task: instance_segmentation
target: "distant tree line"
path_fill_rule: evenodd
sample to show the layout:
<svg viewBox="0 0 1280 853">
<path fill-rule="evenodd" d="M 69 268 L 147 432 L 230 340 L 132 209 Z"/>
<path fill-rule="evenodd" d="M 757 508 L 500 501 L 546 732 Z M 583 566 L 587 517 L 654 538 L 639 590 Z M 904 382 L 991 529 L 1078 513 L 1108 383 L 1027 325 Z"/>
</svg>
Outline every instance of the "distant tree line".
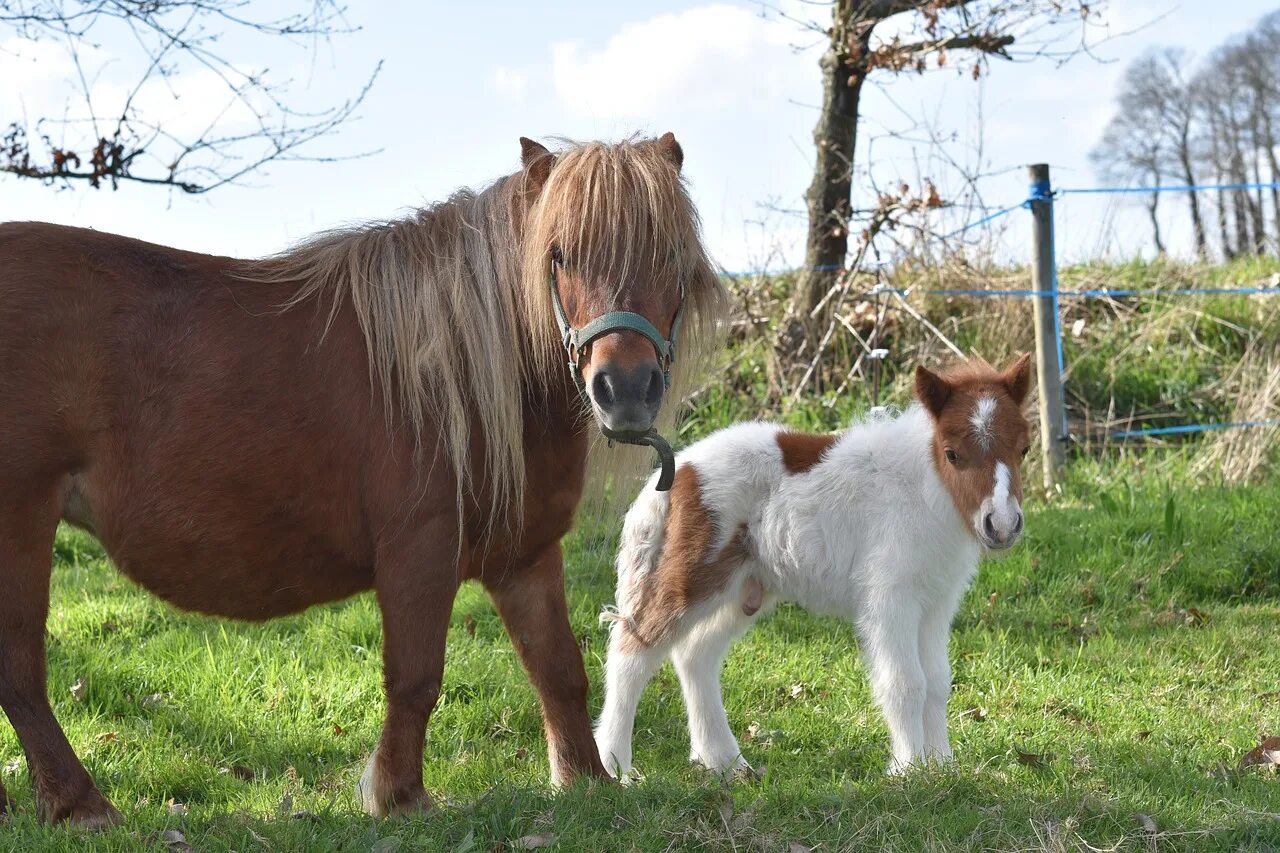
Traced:
<svg viewBox="0 0 1280 853">
<path fill-rule="evenodd" d="M 1249 31 L 1228 41 L 1197 62 L 1189 51 L 1167 47 L 1144 54 L 1127 67 L 1116 98 L 1116 112 L 1090 156 L 1102 179 L 1139 187 L 1167 184 L 1266 184 L 1280 181 L 1277 153 L 1280 138 L 1280 11 L 1265 16 Z M 1280 251 L 1280 192 L 1274 186 L 1254 189 L 1234 188 L 1165 196 L 1166 204 L 1185 204 L 1192 226 L 1196 254 L 1206 259 L 1215 251 L 1224 259 Z M 1145 198 L 1157 253 L 1166 252 L 1166 235 L 1162 234 L 1159 217 L 1162 195 L 1153 192 Z"/>
</svg>

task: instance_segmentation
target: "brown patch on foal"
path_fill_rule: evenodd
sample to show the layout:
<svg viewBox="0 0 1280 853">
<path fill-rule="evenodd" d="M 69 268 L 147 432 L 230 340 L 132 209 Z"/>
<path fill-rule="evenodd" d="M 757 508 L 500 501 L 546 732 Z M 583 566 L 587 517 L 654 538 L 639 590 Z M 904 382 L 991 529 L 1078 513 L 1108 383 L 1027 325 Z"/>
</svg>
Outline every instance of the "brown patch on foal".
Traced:
<svg viewBox="0 0 1280 853">
<path fill-rule="evenodd" d="M 784 467 L 791 474 L 801 474 L 808 471 L 819 463 L 826 452 L 836 442 L 836 436 L 829 434 L 812 434 L 799 432 L 786 431 L 777 433 L 776 440 L 782 454 Z"/>
<path fill-rule="evenodd" d="M 622 650 L 626 655 L 652 646 L 666 638 L 689 608 L 723 591 L 735 570 L 747 555 L 747 528 L 742 526 L 725 546 L 715 553 L 716 523 L 713 513 L 704 505 L 698 470 L 686 463 L 677 470 L 671 491 L 662 553 L 656 568 L 640 576 L 634 608 L 623 623 L 625 632 Z"/>
</svg>

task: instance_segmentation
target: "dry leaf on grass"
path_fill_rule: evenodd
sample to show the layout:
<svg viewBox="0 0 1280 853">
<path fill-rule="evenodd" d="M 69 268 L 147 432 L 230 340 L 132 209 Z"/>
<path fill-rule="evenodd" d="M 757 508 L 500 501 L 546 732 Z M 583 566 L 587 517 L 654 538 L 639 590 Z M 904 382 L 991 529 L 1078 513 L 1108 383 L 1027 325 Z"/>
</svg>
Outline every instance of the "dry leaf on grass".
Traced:
<svg viewBox="0 0 1280 853">
<path fill-rule="evenodd" d="M 988 713 L 986 709 L 976 706 L 972 706 L 960 712 L 959 719 L 970 719 L 976 722 L 982 722 L 987 719 Z"/>
<path fill-rule="evenodd" d="M 728 827 L 734 814 L 734 803 L 731 797 L 727 795 L 723 795 L 717 805 L 719 815 L 723 824 Z"/>
<path fill-rule="evenodd" d="M 159 835 L 159 839 L 168 851 L 194 851 L 194 848 L 186 842 L 185 836 L 180 830 L 166 830 Z"/>
<path fill-rule="evenodd" d="M 165 805 L 170 814 L 180 816 L 184 816 L 188 814 L 189 810 L 185 804 L 176 801 L 172 798 L 166 800 Z"/>
<path fill-rule="evenodd" d="M 1015 749 L 1018 763 L 1025 766 L 1036 767 L 1042 767 L 1056 758 L 1052 753 L 1045 753 L 1041 754 L 1026 752 L 1019 749 Z"/>
<path fill-rule="evenodd" d="M 87 687 L 88 683 L 86 677 L 79 677 L 68 690 L 75 701 L 83 701 L 87 694 Z"/>
<path fill-rule="evenodd" d="M 119 733 L 116 731 L 107 731 L 94 736 L 96 741 L 105 743 L 113 741 L 117 739 Z"/>
<path fill-rule="evenodd" d="M 474 618 L 469 614 L 465 614 L 463 621 L 463 625 L 466 632 L 470 637 L 474 637 L 476 634 L 476 624 Z"/>
<path fill-rule="evenodd" d="M 1260 743 L 1242 756 L 1238 764 L 1238 769 L 1242 770 L 1252 766 L 1258 766 L 1276 773 L 1280 766 L 1280 736 L 1264 737 Z"/>
<path fill-rule="evenodd" d="M 548 848 L 554 845 L 556 841 L 556 836 L 552 833 L 540 833 L 523 836 L 511 842 L 512 848 L 518 850 L 524 850 Z"/>
</svg>

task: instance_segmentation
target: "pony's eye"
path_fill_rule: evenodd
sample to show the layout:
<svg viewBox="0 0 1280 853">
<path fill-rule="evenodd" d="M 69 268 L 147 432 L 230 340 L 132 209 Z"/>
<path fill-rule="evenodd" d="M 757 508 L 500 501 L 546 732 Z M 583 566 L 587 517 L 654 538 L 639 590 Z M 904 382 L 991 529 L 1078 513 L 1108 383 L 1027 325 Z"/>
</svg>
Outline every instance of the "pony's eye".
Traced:
<svg viewBox="0 0 1280 853">
<path fill-rule="evenodd" d="M 1029 452 L 1030 447 L 1028 446 L 1023 448 L 1021 452 L 1021 457 L 1025 459 Z"/>
<path fill-rule="evenodd" d="M 944 453 L 945 457 L 950 464 L 956 464 L 958 460 L 958 455 L 952 448 L 945 448 Z"/>
<path fill-rule="evenodd" d="M 553 246 L 551 249 L 551 260 L 557 265 L 563 267 L 564 265 L 564 256 L 562 251 L 559 246 Z"/>
</svg>

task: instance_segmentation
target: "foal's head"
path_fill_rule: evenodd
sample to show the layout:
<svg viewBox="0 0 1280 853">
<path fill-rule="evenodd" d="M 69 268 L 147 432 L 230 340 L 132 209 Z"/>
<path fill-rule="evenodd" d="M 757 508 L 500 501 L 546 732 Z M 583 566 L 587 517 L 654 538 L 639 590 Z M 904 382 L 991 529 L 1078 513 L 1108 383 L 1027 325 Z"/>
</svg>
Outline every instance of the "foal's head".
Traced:
<svg viewBox="0 0 1280 853">
<path fill-rule="evenodd" d="M 658 138 L 610 144 L 587 143 L 554 154 L 538 143 L 522 138 L 524 168 L 514 214 L 523 238 L 525 287 L 534 313 L 533 322 L 555 330 L 563 341 L 544 348 L 556 357 L 551 369 L 564 371 L 564 345 L 574 378 L 601 426 L 619 434 L 643 433 L 654 425 L 670 381 L 673 361 L 696 361 L 689 347 L 699 347 L 707 318 L 718 310 L 723 291 L 701 242 L 697 217 L 680 175 L 684 152 L 671 133 Z"/>
<path fill-rule="evenodd" d="M 1013 546 L 1023 532 L 1022 493 L 1019 467 L 1029 448 L 1029 425 L 1021 410 L 1030 387 L 1030 355 L 1024 355 L 1001 373 L 978 358 L 942 376 L 918 365 L 915 378 L 916 395 L 935 421 L 932 450 L 936 467 L 962 517 L 970 521 L 975 536 L 989 551 L 1002 551 Z"/>
</svg>

